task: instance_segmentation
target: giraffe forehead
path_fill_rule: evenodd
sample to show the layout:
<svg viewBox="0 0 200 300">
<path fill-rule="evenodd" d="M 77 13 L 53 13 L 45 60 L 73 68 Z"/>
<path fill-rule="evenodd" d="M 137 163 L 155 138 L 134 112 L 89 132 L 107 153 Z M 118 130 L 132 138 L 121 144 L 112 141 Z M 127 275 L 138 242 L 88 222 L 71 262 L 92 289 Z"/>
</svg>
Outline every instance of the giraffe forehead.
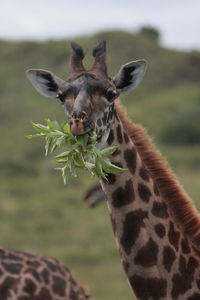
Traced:
<svg viewBox="0 0 200 300">
<path fill-rule="evenodd" d="M 108 79 L 106 80 L 100 79 L 92 75 L 88 74 L 84 74 L 80 76 L 72 81 L 66 83 L 66 84 L 64 87 L 65 91 L 69 90 L 78 92 L 80 91 L 84 91 L 88 93 L 88 94 L 99 93 L 103 94 L 109 88 L 110 84 L 109 80 Z"/>
</svg>

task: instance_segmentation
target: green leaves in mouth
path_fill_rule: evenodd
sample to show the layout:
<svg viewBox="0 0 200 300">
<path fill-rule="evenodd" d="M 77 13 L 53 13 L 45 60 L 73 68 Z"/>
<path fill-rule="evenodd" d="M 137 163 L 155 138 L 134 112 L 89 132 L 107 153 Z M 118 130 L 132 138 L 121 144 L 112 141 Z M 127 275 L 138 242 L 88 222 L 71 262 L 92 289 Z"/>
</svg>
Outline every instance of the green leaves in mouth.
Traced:
<svg viewBox="0 0 200 300">
<path fill-rule="evenodd" d="M 77 169 L 85 169 L 93 176 L 101 177 L 107 180 L 107 175 L 110 173 L 120 173 L 126 170 L 111 163 L 109 156 L 117 150 L 118 146 L 110 147 L 101 150 L 97 147 L 97 143 L 96 136 L 92 133 L 88 133 L 79 136 L 75 136 L 71 133 L 69 125 L 64 123 L 60 125 L 56 120 L 52 121 L 48 119 L 46 121 L 46 125 L 31 122 L 33 127 L 37 132 L 36 134 L 27 136 L 28 139 L 37 138 L 37 137 L 45 139 L 45 157 L 49 154 L 54 152 L 57 148 L 65 146 L 67 150 L 55 156 L 54 161 L 61 166 L 54 168 L 59 171 L 60 169 L 63 179 L 65 185 L 68 180 L 70 176 L 77 177 Z"/>
</svg>

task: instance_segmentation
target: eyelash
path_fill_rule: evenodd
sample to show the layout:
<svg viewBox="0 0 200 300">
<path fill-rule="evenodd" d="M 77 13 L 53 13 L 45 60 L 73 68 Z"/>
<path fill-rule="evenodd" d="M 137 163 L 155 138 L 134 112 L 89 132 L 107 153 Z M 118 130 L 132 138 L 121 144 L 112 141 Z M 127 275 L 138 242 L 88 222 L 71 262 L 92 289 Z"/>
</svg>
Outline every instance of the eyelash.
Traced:
<svg viewBox="0 0 200 300">
<path fill-rule="evenodd" d="M 69 87 L 66 91 L 59 93 L 58 94 L 57 99 L 58 97 L 61 102 L 61 105 L 63 105 L 67 96 L 68 95 L 72 93 L 72 92 L 75 93 L 76 91 L 71 87 Z"/>
<path fill-rule="evenodd" d="M 105 93 L 107 94 L 105 95 L 107 100 L 110 102 L 114 100 L 118 95 L 117 91 L 113 91 L 109 90 Z"/>
<path fill-rule="evenodd" d="M 60 101 L 62 106 L 64 104 L 65 100 L 65 94 L 61 93 L 60 92 L 57 96 L 57 97 Z"/>
</svg>

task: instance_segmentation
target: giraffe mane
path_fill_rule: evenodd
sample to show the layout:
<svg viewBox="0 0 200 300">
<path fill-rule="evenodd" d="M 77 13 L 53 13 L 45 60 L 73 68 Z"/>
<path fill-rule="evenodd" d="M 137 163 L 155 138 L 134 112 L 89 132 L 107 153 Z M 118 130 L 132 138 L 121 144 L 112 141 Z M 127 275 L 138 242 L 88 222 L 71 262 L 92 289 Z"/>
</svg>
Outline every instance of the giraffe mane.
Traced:
<svg viewBox="0 0 200 300">
<path fill-rule="evenodd" d="M 161 196 L 166 203 L 169 210 L 172 216 L 179 227 L 188 237 L 196 248 L 199 249 L 200 247 L 200 217 L 190 198 L 186 193 L 173 172 L 169 167 L 168 164 L 162 156 L 159 151 L 156 150 L 151 138 L 147 134 L 146 130 L 141 125 L 132 123 L 125 110 L 120 103 L 118 99 L 115 103 L 117 114 L 121 121 L 127 133 L 134 143 L 138 152 L 140 155 L 146 167 L 150 173 L 158 188 Z"/>
</svg>

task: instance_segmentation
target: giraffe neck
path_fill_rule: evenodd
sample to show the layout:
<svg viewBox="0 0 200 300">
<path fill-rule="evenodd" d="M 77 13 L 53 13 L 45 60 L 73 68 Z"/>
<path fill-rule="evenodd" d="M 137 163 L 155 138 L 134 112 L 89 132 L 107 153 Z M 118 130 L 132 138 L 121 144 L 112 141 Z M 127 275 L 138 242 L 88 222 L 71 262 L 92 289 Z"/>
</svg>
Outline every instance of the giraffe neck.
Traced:
<svg viewBox="0 0 200 300">
<path fill-rule="evenodd" d="M 199 258 L 196 251 L 184 236 L 174 221 L 167 208 L 166 204 L 161 197 L 156 184 L 151 177 L 146 167 L 142 161 L 132 141 L 125 131 L 121 122 L 117 116 L 113 125 L 112 125 L 106 146 L 110 146 L 119 145 L 119 147 L 111 157 L 111 162 L 128 170 L 118 174 L 109 174 L 108 181 L 102 180 L 101 184 L 107 199 L 107 202 L 112 224 L 122 263 L 130 284 L 138 299 L 178 299 L 184 295 L 188 294 L 188 300 L 190 295 L 193 295 L 194 290 L 199 290 L 196 279 L 197 275 L 197 268 L 199 264 Z"/>
</svg>

